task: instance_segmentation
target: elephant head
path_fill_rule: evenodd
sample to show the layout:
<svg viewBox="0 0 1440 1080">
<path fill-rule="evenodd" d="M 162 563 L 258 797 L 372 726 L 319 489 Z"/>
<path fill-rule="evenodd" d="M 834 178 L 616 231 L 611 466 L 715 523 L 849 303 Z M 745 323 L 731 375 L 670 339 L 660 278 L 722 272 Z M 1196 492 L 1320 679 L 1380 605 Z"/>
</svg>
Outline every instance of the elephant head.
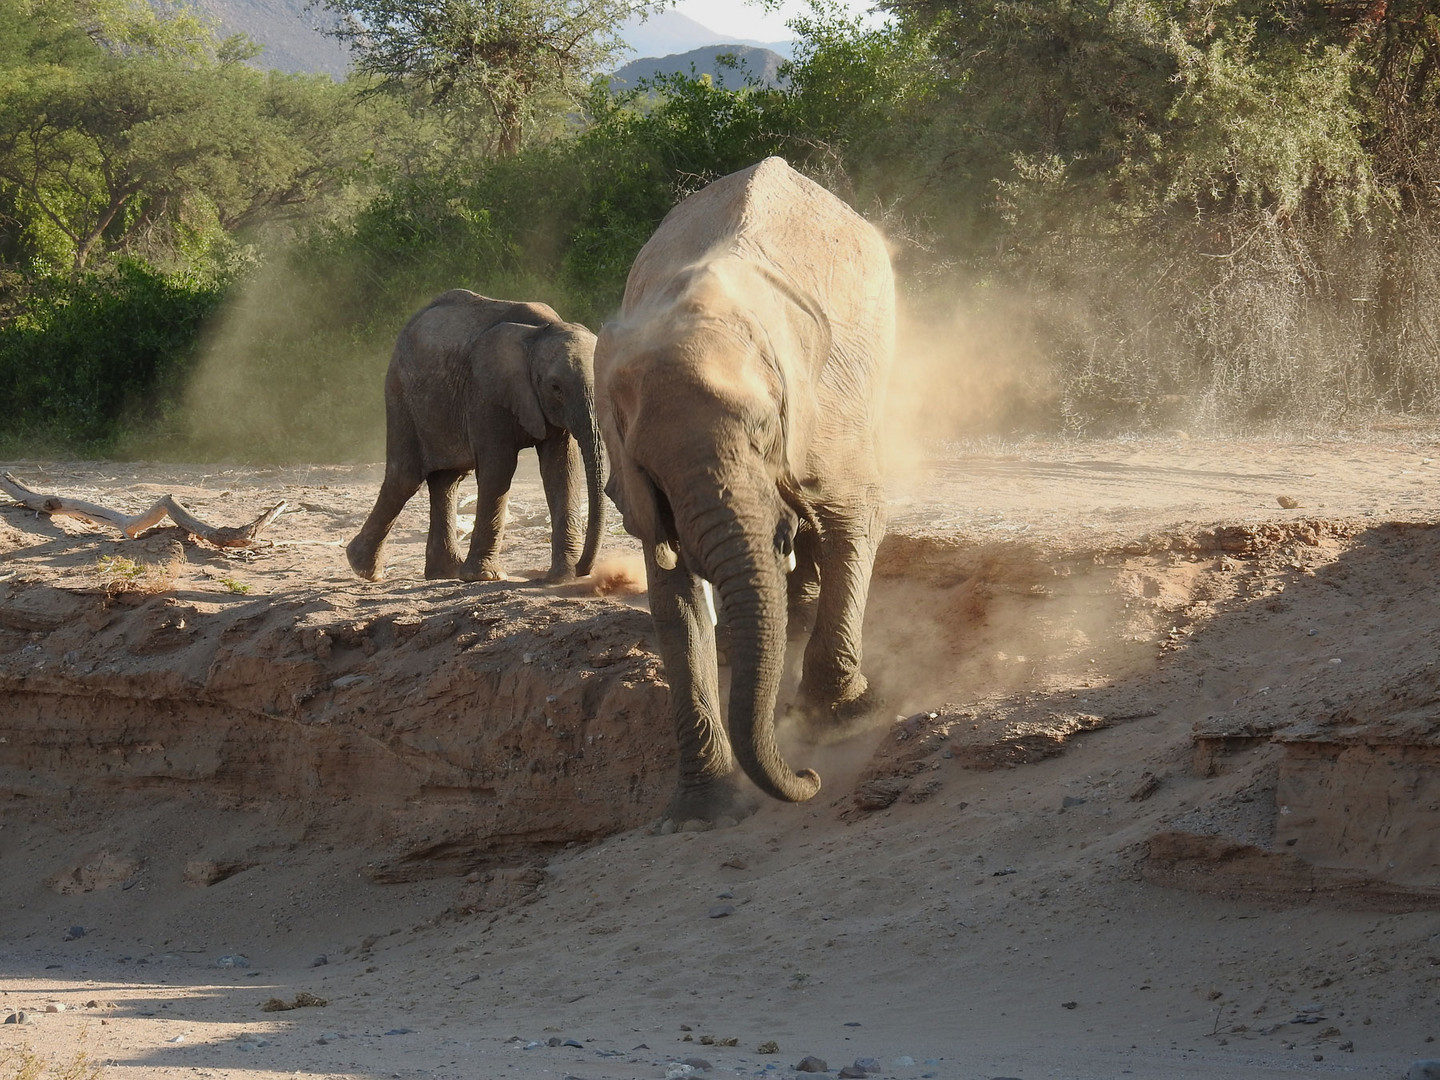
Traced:
<svg viewBox="0 0 1440 1080">
<path fill-rule="evenodd" d="M 512 413 L 520 424 L 536 441 L 546 438 L 555 428 L 568 431 L 577 443 L 585 470 L 588 510 L 584 546 L 575 572 L 582 577 L 591 571 L 605 524 L 604 498 L 605 472 L 602 439 L 596 418 L 593 360 L 596 343 L 595 335 L 579 324 L 556 322 L 536 326 L 505 321 L 491 328 L 476 342 L 474 356 L 488 359 L 489 373 L 496 399 Z M 564 522 L 552 522 L 552 529 L 564 528 Z"/>
<path fill-rule="evenodd" d="M 691 573 L 711 583 L 719 593 L 730 627 L 731 685 L 727 727 L 735 759 L 758 788 L 779 800 L 804 801 L 819 791 L 820 777 L 811 770 L 793 771 L 783 759 L 776 744 L 773 719 L 787 640 L 787 578 L 802 517 L 809 518 L 800 447 L 814 416 L 813 393 L 808 389 L 810 359 L 828 353 L 828 328 L 823 320 L 763 274 L 732 266 L 715 282 L 683 282 L 687 301 L 668 316 L 606 326 L 602 333 L 596 360 L 602 422 L 613 471 L 610 489 L 630 532 L 641 539 L 659 573 Z"/>
</svg>

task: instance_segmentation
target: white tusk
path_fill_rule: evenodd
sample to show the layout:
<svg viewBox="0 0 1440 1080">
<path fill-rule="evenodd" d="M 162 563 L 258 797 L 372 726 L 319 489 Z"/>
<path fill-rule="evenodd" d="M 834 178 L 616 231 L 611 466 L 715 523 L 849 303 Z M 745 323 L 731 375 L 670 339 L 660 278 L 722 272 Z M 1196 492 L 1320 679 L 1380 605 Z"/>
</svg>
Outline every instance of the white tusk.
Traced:
<svg viewBox="0 0 1440 1080">
<path fill-rule="evenodd" d="M 701 582 L 706 607 L 712 627 L 719 625 L 714 601 L 713 587 L 709 581 L 702 579 Z"/>
<path fill-rule="evenodd" d="M 788 556 L 787 565 L 788 572 L 794 572 L 797 566 L 797 559 L 794 550 L 792 549 Z"/>
</svg>

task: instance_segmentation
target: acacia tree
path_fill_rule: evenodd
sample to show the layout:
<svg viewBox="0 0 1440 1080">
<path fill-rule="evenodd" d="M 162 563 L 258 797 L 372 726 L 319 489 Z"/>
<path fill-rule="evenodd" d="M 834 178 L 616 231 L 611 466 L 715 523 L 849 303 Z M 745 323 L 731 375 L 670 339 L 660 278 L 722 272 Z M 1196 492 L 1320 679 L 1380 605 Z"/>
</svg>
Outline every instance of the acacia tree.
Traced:
<svg viewBox="0 0 1440 1080">
<path fill-rule="evenodd" d="M 353 48 L 358 72 L 378 78 L 382 88 L 419 93 L 427 102 L 462 108 L 479 106 L 493 124 L 495 150 L 504 157 L 518 152 L 540 103 L 557 98 L 573 105 L 582 99 L 591 77 L 623 52 L 625 45 L 617 33 L 624 19 L 660 6 L 652 0 L 318 0 L 322 7 L 342 17 L 333 33 Z"/>
<path fill-rule="evenodd" d="M 241 62 L 256 52 L 246 39 L 220 39 L 187 8 L 167 9 L 144 0 L 13 0 L 14 6 L 0 4 L 0 258 L 18 265 L 77 271 L 95 267 L 103 254 L 134 254 L 168 265 L 213 249 L 228 235 L 308 210 L 345 187 L 364 159 L 385 154 L 383 132 L 393 139 L 406 128 L 399 105 L 380 98 L 361 103 L 354 88 L 320 77 L 257 71 Z"/>
</svg>

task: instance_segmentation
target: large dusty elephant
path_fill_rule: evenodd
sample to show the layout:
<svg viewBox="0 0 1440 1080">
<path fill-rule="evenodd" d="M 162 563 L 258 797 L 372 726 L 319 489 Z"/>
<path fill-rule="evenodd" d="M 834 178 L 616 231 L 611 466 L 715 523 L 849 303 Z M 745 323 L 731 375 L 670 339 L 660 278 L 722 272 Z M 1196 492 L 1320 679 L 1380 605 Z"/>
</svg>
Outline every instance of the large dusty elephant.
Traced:
<svg viewBox="0 0 1440 1080">
<path fill-rule="evenodd" d="M 886 246 L 874 228 L 827 191 L 772 158 L 713 183 L 676 205 L 641 251 L 630 272 L 620 316 L 602 329 L 596 352 L 597 402 L 612 469 L 609 490 L 645 551 L 651 609 L 667 674 L 681 753 L 680 786 L 665 816 L 676 824 L 738 817 L 745 811 L 734 780 L 735 759 L 761 790 L 785 801 L 808 800 L 821 786 L 816 772 L 794 772 L 781 757 L 774 736 L 774 714 L 787 636 L 787 600 L 814 599 L 815 625 L 806 649 L 798 705 L 811 726 L 837 726 L 873 707 L 861 661 L 861 628 L 874 555 L 884 531 L 884 513 L 877 444 L 884 384 L 894 348 L 894 284 Z M 731 632 L 728 732 L 720 720 L 717 661 L 705 582 L 718 589 Z"/>
<path fill-rule="evenodd" d="M 385 539 L 404 505 L 426 481 L 430 496 L 430 520 L 424 576 L 496 581 L 504 576 L 499 562 L 507 497 L 521 448 L 536 446 L 552 525 L 552 558 L 547 580 L 556 581 L 590 573 L 604 523 L 604 465 L 594 407 L 593 358 L 595 336 L 582 325 L 565 322 L 545 304 L 494 300 L 458 288 L 442 295 L 410 320 L 397 339 L 385 380 L 387 439 L 385 476 L 374 509 L 346 550 L 351 568 L 361 577 L 376 581 L 383 572 Z M 460 557 L 455 520 L 455 496 L 459 484 L 471 469 L 477 474 L 478 502 L 468 557 Z M 582 467 L 588 498 L 588 522 L 582 529 L 578 503 Z"/>
</svg>

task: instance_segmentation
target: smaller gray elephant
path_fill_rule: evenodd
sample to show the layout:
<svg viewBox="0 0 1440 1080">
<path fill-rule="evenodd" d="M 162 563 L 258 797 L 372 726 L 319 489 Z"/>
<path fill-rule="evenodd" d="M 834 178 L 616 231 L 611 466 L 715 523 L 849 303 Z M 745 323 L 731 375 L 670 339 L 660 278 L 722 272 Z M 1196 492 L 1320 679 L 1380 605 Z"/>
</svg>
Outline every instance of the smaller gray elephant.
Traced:
<svg viewBox="0 0 1440 1080">
<path fill-rule="evenodd" d="M 584 325 L 565 322 L 545 304 L 494 300 L 458 288 L 442 295 L 409 320 L 397 339 L 385 380 L 387 426 L 386 471 L 374 508 L 346 551 L 350 566 L 362 579 L 379 580 L 383 573 L 385 541 L 397 516 L 422 483 L 428 483 L 431 509 L 424 575 L 428 579 L 499 580 L 504 576 L 500 561 L 507 496 L 522 447 L 536 446 L 552 527 L 552 559 L 546 581 L 560 581 L 590 573 L 604 525 L 604 463 L 594 406 L 593 356 L 596 338 Z M 468 556 L 460 555 L 455 518 L 456 492 L 461 481 L 473 469 L 479 494 Z M 588 521 L 582 529 L 578 510 L 582 468 L 588 499 Z"/>
</svg>

